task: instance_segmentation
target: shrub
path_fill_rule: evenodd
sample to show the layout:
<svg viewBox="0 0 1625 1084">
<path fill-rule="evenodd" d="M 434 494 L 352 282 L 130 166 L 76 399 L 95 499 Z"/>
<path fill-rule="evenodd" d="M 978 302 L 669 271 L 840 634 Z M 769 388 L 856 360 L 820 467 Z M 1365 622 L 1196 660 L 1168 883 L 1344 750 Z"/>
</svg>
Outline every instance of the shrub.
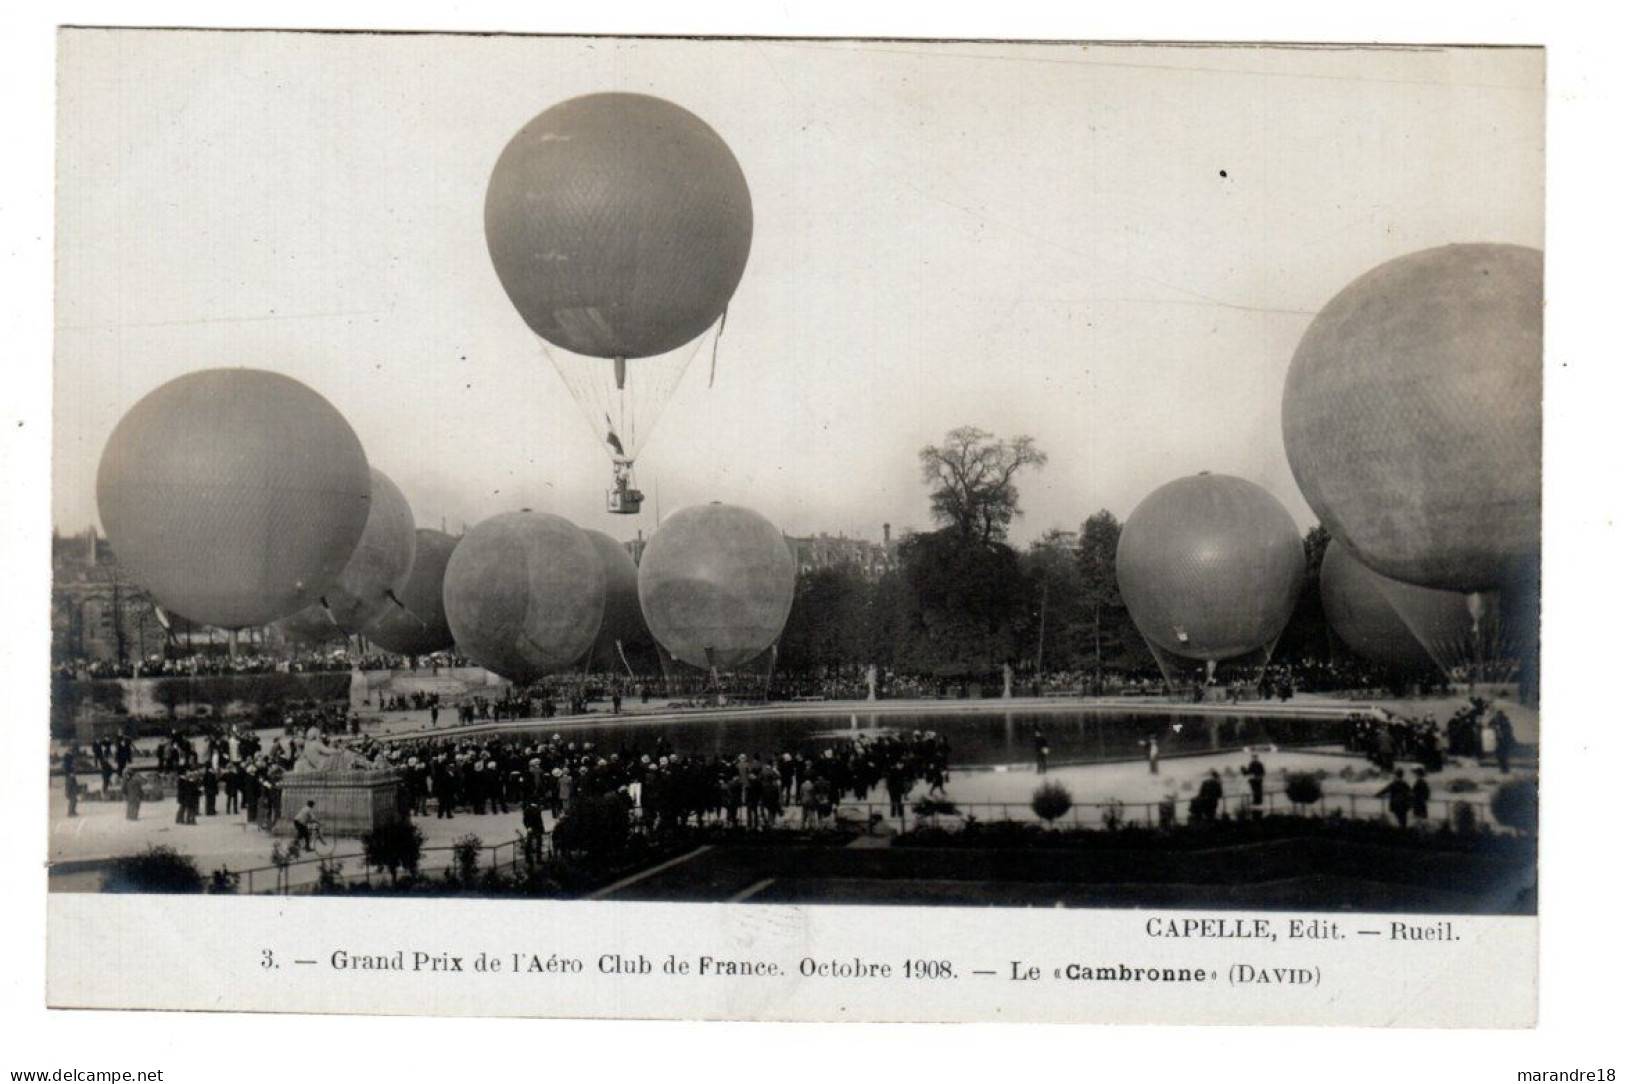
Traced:
<svg viewBox="0 0 1625 1084">
<path fill-rule="evenodd" d="M 1313 805 L 1319 802 L 1324 795 L 1320 780 L 1312 773 L 1295 773 L 1288 776 L 1286 784 L 1286 797 L 1296 807 Z"/>
<path fill-rule="evenodd" d="M 114 858 L 103 875 L 103 891 L 115 893 L 151 893 L 174 894 L 202 893 L 204 889 L 204 879 L 193 859 L 168 846 L 149 845 L 142 853 Z"/>
<path fill-rule="evenodd" d="M 388 870 L 393 884 L 402 869 L 416 874 L 421 858 L 424 841 L 421 829 L 407 820 L 391 824 L 383 825 L 368 832 L 362 838 L 364 858 L 368 866 Z"/>
<path fill-rule="evenodd" d="M 1497 821 L 1505 826 L 1524 833 L 1534 832 L 1538 823 L 1538 791 L 1535 781 L 1526 779 L 1507 782 L 1497 788 L 1491 799 L 1491 811 Z"/>
<path fill-rule="evenodd" d="M 483 848 L 483 842 L 479 836 L 472 834 L 466 834 L 455 841 L 453 845 L 453 855 L 455 870 L 455 878 L 464 885 L 472 886 L 476 880 L 480 855 Z"/>
<path fill-rule="evenodd" d="M 1047 823 L 1051 823 L 1067 814 L 1072 809 L 1073 799 L 1067 787 L 1057 782 L 1046 782 L 1034 790 L 1031 800 L 1031 807 L 1034 813 Z"/>
<path fill-rule="evenodd" d="M 1459 801 L 1452 804 L 1450 811 L 1450 828 L 1456 835 L 1469 836 L 1475 834 L 1478 829 L 1478 820 L 1474 807 L 1469 802 Z"/>
<path fill-rule="evenodd" d="M 342 877 L 343 863 L 328 857 L 323 857 L 318 864 L 318 875 L 316 889 L 318 893 L 329 894 L 342 891 L 344 887 Z M 395 872 L 391 870 L 392 882 L 395 878 Z"/>
<path fill-rule="evenodd" d="M 210 879 L 205 891 L 209 894 L 233 894 L 237 892 L 241 876 L 223 865 L 210 875 Z"/>
<path fill-rule="evenodd" d="M 1120 799 L 1110 798 L 1102 805 L 1102 822 L 1105 828 L 1110 831 L 1116 831 L 1124 825 L 1124 804 Z"/>
</svg>

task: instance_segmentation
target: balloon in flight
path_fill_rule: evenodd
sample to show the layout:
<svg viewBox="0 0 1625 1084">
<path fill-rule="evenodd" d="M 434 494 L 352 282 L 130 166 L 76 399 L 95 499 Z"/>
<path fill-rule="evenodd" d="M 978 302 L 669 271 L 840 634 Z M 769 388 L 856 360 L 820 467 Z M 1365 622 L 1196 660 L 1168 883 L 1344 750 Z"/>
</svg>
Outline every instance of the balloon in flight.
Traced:
<svg viewBox="0 0 1625 1084">
<path fill-rule="evenodd" d="M 526 123 L 503 150 L 493 169 L 485 200 L 485 232 L 495 271 L 517 310 L 537 336 L 562 349 L 591 357 L 634 359 L 663 354 L 697 338 L 721 316 L 742 276 L 750 249 L 753 222 L 750 193 L 738 161 L 722 138 L 698 116 L 666 100 L 639 94 L 614 92 L 585 95 L 556 104 Z"/>
</svg>

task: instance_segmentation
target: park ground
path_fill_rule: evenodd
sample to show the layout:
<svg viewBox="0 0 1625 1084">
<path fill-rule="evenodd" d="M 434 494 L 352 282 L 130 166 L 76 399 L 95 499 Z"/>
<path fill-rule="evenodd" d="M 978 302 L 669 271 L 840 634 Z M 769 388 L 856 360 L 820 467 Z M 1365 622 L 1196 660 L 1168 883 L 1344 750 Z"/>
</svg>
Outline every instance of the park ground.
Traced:
<svg viewBox="0 0 1625 1084">
<path fill-rule="evenodd" d="M 200 816 L 196 825 L 175 824 L 173 800 L 144 803 L 139 822 L 126 820 L 122 801 L 98 801 L 99 779 L 82 776 L 91 793 L 70 819 L 60 786 L 51 787 L 48 854 L 54 891 L 96 891 L 100 885 L 100 863 L 110 857 L 138 852 L 148 845 L 165 845 L 192 856 L 203 871 L 260 869 L 254 888 L 260 892 L 274 882 L 270 856 L 277 838 L 243 822 L 242 816 Z M 1145 823 L 1156 817 L 1158 804 L 1173 799 L 1181 819 L 1199 781 L 1210 771 L 1220 772 L 1228 808 L 1239 810 L 1246 804 L 1245 752 L 1228 751 L 1164 759 L 1154 775 L 1144 761 L 1053 765 L 1044 779 L 1066 786 L 1078 807 L 1062 822 L 1095 825 L 1116 812 L 1127 821 Z M 1268 770 L 1269 809 L 1284 811 L 1290 807 L 1281 792 L 1287 772 L 1321 772 L 1327 797 L 1321 811 L 1364 817 L 1381 816 L 1383 802 L 1374 795 L 1386 783 L 1362 760 L 1333 747 L 1284 751 L 1264 746 L 1255 749 Z M 958 811 L 981 820 L 1035 820 L 1029 804 L 1039 778 L 1032 763 L 954 770 L 945 792 Z M 563 731 L 589 727 L 611 733 L 616 723 L 609 714 L 430 730 L 427 712 L 387 712 L 366 728 L 382 739 L 426 732 L 446 735 L 544 727 Z M 487 847 L 509 843 L 523 832 L 517 807 L 511 813 L 417 819 L 428 848 L 448 848 L 463 836 L 476 835 Z M 1439 817 L 1447 800 L 1467 800 L 1482 808 L 1503 778 L 1495 766 L 1457 760 L 1431 779 Z M 1338 712 L 1375 707 L 1414 717 L 1430 711 L 1442 722 L 1465 701 L 1461 697 L 1429 700 L 1355 701 L 1303 695 L 1290 704 L 1271 708 L 1285 713 Z M 1062 710 L 1102 705 L 1101 700 L 1047 699 L 982 702 L 978 705 L 923 701 L 884 702 L 885 711 L 996 710 Z M 887 812 L 884 793 L 874 793 L 868 805 L 848 800 L 840 812 L 847 825 L 865 824 Z M 1538 713 L 1513 703 L 1504 704 L 1521 745 L 1538 743 Z M 878 846 L 899 825 L 884 818 L 857 843 Z M 660 704 L 629 706 L 626 717 L 645 722 L 670 710 Z M 856 702 L 793 706 L 799 709 L 873 711 L 878 705 Z M 359 842 L 340 839 L 333 852 L 359 868 Z M 1145 709 L 1193 710 L 1191 704 L 1141 703 Z M 293 882 L 315 878 L 314 865 L 294 869 Z M 1517 763 L 1514 775 L 1530 775 L 1532 762 Z M 909 797 L 910 805 L 926 795 L 922 784 Z M 442 853 L 427 869 L 449 862 L 449 853 Z M 1234 712 L 1233 706 L 1212 705 L 1215 712 Z M 951 825 L 960 817 L 940 818 Z"/>
</svg>

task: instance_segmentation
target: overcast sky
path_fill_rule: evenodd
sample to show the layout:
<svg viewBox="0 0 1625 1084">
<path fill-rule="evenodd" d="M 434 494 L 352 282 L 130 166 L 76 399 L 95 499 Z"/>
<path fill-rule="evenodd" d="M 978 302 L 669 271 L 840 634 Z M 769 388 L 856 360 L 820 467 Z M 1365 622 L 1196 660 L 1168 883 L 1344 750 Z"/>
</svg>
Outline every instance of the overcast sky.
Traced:
<svg viewBox="0 0 1625 1084">
<path fill-rule="evenodd" d="M 654 493 L 663 512 L 712 498 L 750 505 L 793 534 L 930 526 L 916 452 L 958 424 L 1035 436 L 1050 465 L 1023 480 L 1018 542 L 1106 507 L 1125 517 L 1158 484 L 1203 469 L 1244 475 L 1275 493 L 1305 527 L 1313 520 L 1288 471 L 1280 435 L 1280 388 L 1295 345 L 1316 310 L 1352 278 L 1391 257 L 1447 242 L 1543 243 L 1543 61 L 1539 51 L 1077 47 L 820 42 L 702 42 L 482 37 L 70 31 L 61 36 L 54 522 L 69 531 L 95 521 L 94 477 L 102 446 L 121 414 L 151 389 L 187 371 L 230 364 L 275 369 L 312 385 L 349 417 L 373 464 L 399 483 L 423 526 L 457 526 L 521 507 L 552 511 L 620 538 L 655 527 Z M 482 220 L 486 179 L 504 144 L 527 119 L 564 98 L 605 89 L 659 94 L 699 114 L 733 147 L 752 189 L 756 235 L 708 389 L 708 357 L 695 362 L 639 460 L 639 482 L 652 499 L 639 518 L 604 513 L 605 450 L 501 289 L 486 254 Z"/>
</svg>

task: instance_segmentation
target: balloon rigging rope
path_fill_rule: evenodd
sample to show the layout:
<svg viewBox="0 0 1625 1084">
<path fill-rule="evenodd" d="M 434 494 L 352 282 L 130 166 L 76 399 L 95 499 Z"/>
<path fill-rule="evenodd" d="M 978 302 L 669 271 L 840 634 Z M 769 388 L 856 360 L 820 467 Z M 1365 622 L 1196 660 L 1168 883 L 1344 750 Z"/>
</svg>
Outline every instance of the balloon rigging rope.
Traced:
<svg viewBox="0 0 1625 1084">
<path fill-rule="evenodd" d="M 541 339 L 542 351 L 562 378 L 570 394 L 596 434 L 599 445 L 614 454 L 607 438 L 611 430 L 621 442 L 625 458 L 634 460 L 705 340 L 703 335 L 671 352 L 656 357 L 629 360 L 625 385 L 617 388 L 609 360 L 589 357 L 552 347 Z"/>
</svg>

